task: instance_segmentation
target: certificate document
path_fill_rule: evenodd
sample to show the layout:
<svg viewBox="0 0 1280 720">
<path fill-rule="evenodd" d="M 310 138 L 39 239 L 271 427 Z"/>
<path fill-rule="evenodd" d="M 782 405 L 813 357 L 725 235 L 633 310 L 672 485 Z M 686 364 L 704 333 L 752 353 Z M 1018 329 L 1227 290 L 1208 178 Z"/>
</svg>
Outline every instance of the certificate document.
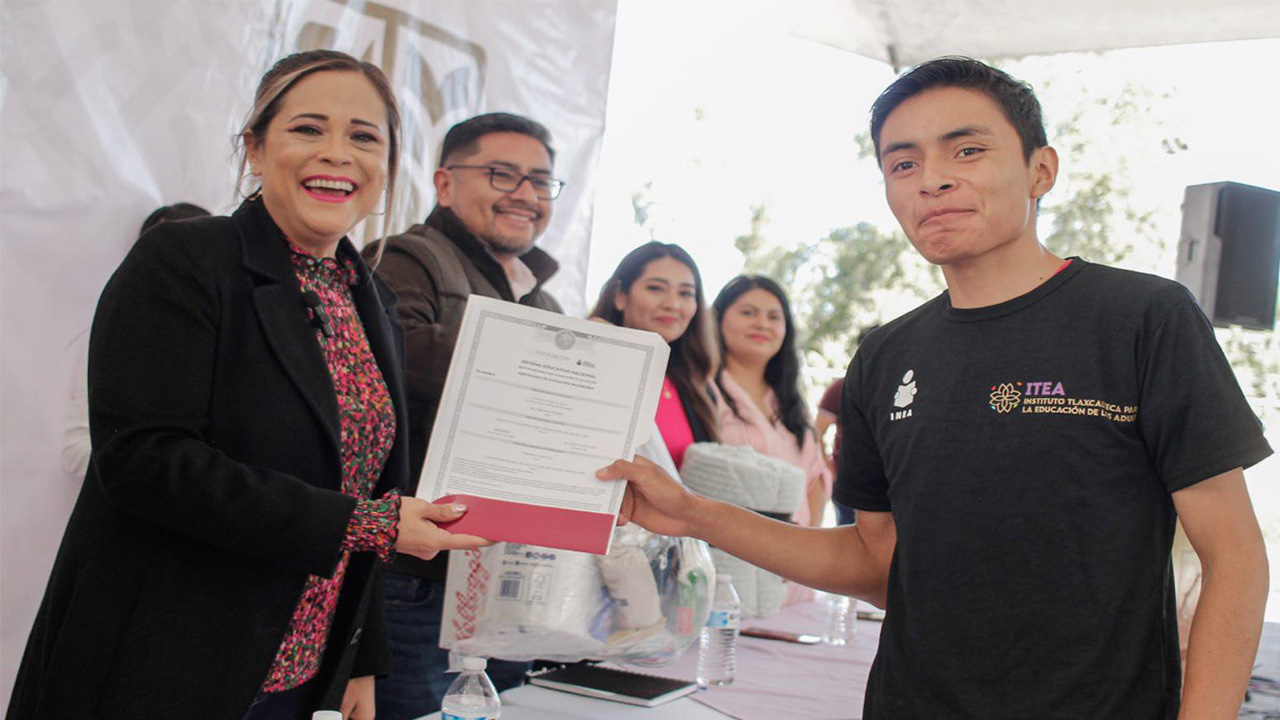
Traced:
<svg viewBox="0 0 1280 720">
<path fill-rule="evenodd" d="M 596 553 L 607 553 L 626 483 L 599 481 L 594 472 L 619 458 L 630 459 L 650 435 L 667 363 L 669 347 L 659 335 L 566 316 L 473 294 L 469 299 L 434 424 L 417 496 L 436 502 L 464 502 L 469 512 L 446 528 L 491 539 Z"/>
</svg>

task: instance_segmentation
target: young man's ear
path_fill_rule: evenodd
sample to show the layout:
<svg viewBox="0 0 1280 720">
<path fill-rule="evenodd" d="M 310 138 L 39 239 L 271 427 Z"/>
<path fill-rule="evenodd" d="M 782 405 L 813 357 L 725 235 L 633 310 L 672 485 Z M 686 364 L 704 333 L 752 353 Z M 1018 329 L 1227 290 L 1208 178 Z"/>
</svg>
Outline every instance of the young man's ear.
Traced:
<svg viewBox="0 0 1280 720">
<path fill-rule="evenodd" d="M 1033 151 L 1028 166 L 1031 177 L 1031 195 L 1032 199 L 1038 200 L 1048 193 L 1055 185 L 1059 164 L 1058 156 L 1055 149 L 1049 145 Z"/>
</svg>

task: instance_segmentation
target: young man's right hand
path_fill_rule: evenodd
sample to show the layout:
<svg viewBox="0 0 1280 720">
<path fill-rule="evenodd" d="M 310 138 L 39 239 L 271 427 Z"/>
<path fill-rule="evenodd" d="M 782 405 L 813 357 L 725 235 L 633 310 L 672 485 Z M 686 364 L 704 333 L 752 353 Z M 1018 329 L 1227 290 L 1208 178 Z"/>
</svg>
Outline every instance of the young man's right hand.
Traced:
<svg viewBox="0 0 1280 720">
<path fill-rule="evenodd" d="M 629 482 L 619 515 L 619 525 L 632 520 L 651 532 L 672 536 L 689 536 L 701 539 L 752 564 L 804 585 L 857 597 L 884 608 L 886 601 L 888 573 L 896 543 L 896 527 L 892 513 L 859 510 L 858 524 L 834 528 L 810 528 L 770 519 L 750 510 L 700 496 L 679 483 L 654 464 L 638 456 L 637 462 L 617 461 L 596 473 L 603 481 L 623 479 Z"/>
<path fill-rule="evenodd" d="M 687 536 L 696 535 L 694 520 L 698 517 L 697 506 L 703 499 L 672 478 L 657 465 L 638 455 L 635 462 L 619 460 L 596 472 L 601 480 L 626 480 L 628 484 L 618 518 L 619 526 L 633 521 L 652 532 L 672 536 Z"/>
</svg>

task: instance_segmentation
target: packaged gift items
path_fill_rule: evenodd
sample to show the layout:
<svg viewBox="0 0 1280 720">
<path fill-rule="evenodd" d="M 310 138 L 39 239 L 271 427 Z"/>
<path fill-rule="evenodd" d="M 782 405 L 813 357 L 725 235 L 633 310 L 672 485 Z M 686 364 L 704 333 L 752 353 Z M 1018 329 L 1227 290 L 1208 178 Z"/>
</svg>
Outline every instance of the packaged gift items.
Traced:
<svg viewBox="0 0 1280 720">
<path fill-rule="evenodd" d="M 511 543 L 499 543 L 486 549 L 450 553 L 440 645 L 463 655 L 520 660 L 565 657 L 580 659 L 602 654 L 610 628 L 607 599 L 597 562 L 592 554 Z"/>
<path fill-rule="evenodd" d="M 690 538 L 674 538 L 650 533 L 636 524 L 616 528 L 611 553 L 599 559 L 615 614 L 615 632 L 609 637 L 610 650 L 634 664 L 657 666 L 671 661 L 697 639 L 709 616 L 715 567 L 706 542 Z M 637 449 L 637 455 L 652 461 L 676 480 L 681 477 L 655 423 L 648 442 Z M 646 624 L 651 617 L 655 590 L 661 613 L 661 621 L 655 625 Z M 636 550 L 642 550 L 654 586 L 649 586 L 638 560 L 642 554 Z"/>
<path fill-rule="evenodd" d="M 695 443 L 686 450 L 682 471 L 682 479 L 691 489 L 706 496 L 725 501 L 780 519 L 790 518 L 803 501 L 806 478 L 803 470 L 783 460 L 760 454 L 750 447 L 708 443 Z M 731 575 L 739 595 L 744 616 L 764 617 L 779 612 L 786 597 L 785 581 L 780 577 L 716 549 L 711 549 L 717 571 Z"/>
<path fill-rule="evenodd" d="M 715 567 L 705 542 L 655 535 L 634 524 L 617 528 L 609 554 L 604 556 L 503 542 L 482 550 L 450 553 L 440 646 L 459 654 L 518 660 L 543 659 L 570 662 L 585 659 L 618 659 L 641 664 L 662 664 L 677 656 L 696 639 L 709 614 Z M 636 453 L 650 459 L 675 477 L 674 465 L 655 427 L 650 441 Z"/>
<path fill-rule="evenodd" d="M 657 666 L 673 660 L 696 640 L 710 612 L 710 590 L 714 582 L 715 565 L 705 542 L 688 538 L 673 538 L 650 533 L 633 524 L 616 529 L 611 553 L 599 559 L 613 611 L 613 630 L 608 638 L 606 651 L 607 657 L 624 659 L 634 664 Z"/>
</svg>

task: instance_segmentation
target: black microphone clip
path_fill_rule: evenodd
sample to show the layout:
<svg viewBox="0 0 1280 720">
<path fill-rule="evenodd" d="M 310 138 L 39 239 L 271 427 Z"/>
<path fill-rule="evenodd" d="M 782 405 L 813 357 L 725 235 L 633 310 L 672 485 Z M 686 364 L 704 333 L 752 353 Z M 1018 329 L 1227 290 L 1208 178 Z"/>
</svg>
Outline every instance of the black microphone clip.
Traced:
<svg viewBox="0 0 1280 720">
<path fill-rule="evenodd" d="M 309 323 L 315 328 L 327 339 L 333 338 L 335 334 L 320 297 L 316 292 L 309 290 L 302 293 L 302 303 L 309 311 Z"/>
</svg>

